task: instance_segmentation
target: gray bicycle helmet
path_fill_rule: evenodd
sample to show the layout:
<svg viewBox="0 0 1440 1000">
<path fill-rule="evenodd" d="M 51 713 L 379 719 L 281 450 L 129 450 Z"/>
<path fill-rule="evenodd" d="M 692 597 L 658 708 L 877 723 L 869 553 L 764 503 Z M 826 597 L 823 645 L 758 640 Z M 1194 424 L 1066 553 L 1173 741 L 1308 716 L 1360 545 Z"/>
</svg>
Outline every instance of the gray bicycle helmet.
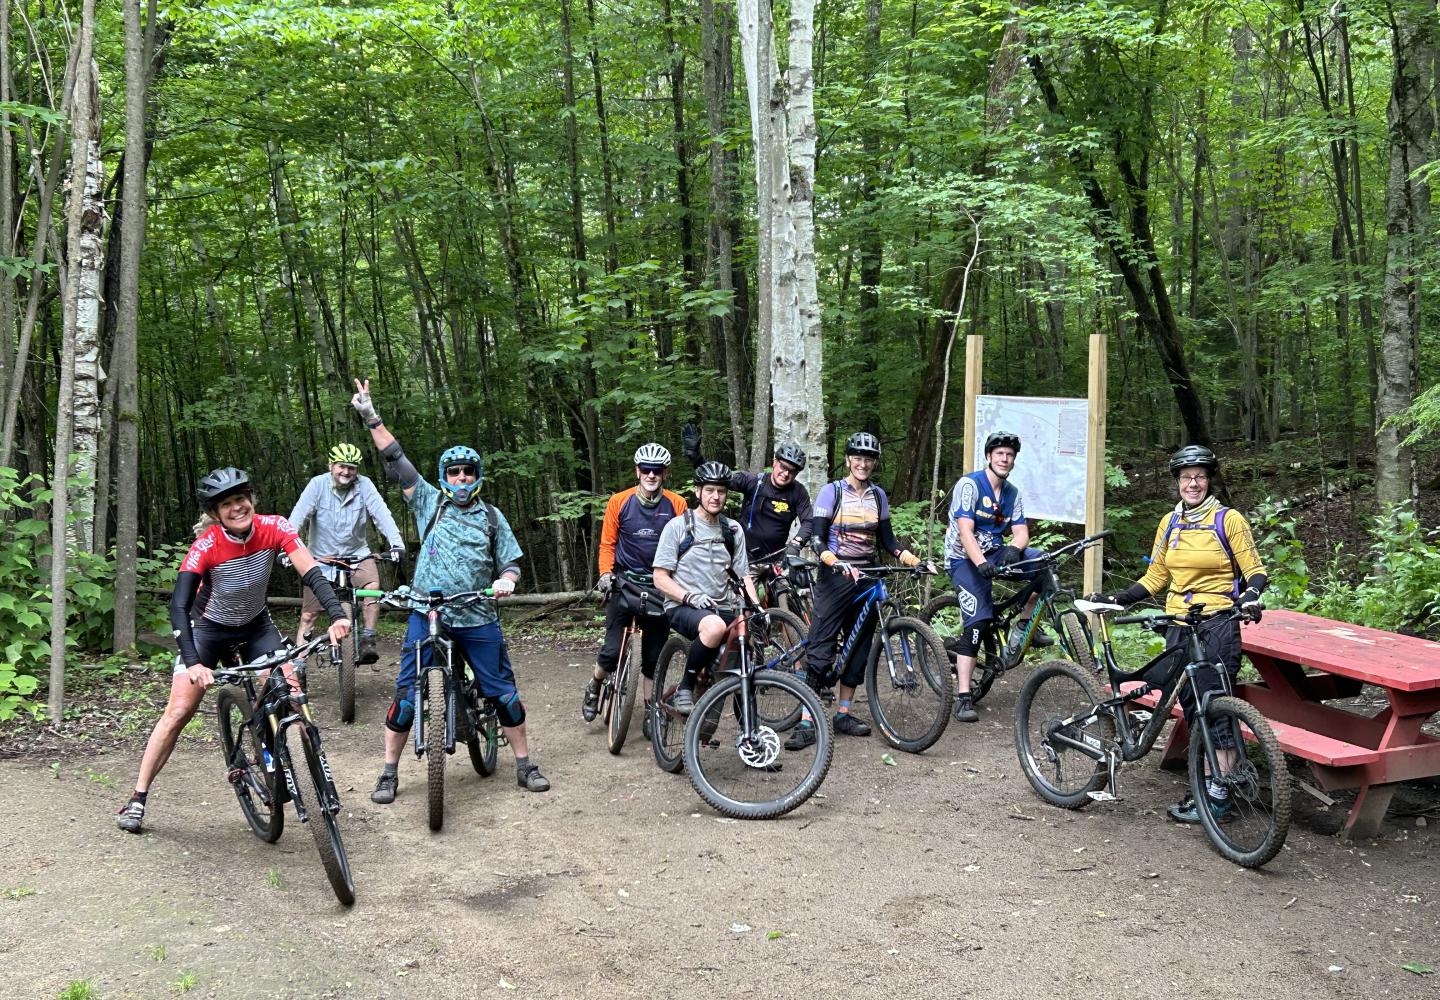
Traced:
<svg viewBox="0 0 1440 1000">
<path fill-rule="evenodd" d="M 785 442 L 778 447 L 775 452 L 775 458 L 795 466 L 797 470 L 803 471 L 807 463 L 807 457 L 805 452 L 796 442 Z"/>
<path fill-rule="evenodd" d="M 1020 438 L 1017 434 L 1007 431 L 997 431 L 991 433 L 986 439 L 984 453 L 988 457 L 993 450 L 999 447 L 1010 447 L 1018 455 L 1021 448 Z"/>
<path fill-rule="evenodd" d="M 639 465 L 645 464 L 667 466 L 671 465 L 672 457 L 668 449 L 658 443 L 650 442 L 639 447 L 634 454 L 634 464 Z"/>
<path fill-rule="evenodd" d="M 704 463 L 695 470 L 694 481 L 697 488 L 704 485 L 720 485 L 728 488 L 732 472 L 730 468 L 721 462 L 712 460 Z"/>
<path fill-rule="evenodd" d="M 872 433 L 865 431 L 859 431 L 854 433 L 848 438 L 845 450 L 845 455 L 861 455 L 870 456 L 878 459 L 881 454 L 881 447 L 879 439 Z"/>
<path fill-rule="evenodd" d="M 1181 470 L 1188 467 L 1203 467 L 1213 474 L 1218 472 L 1220 463 L 1211 449 L 1198 445 L 1187 445 L 1173 453 L 1169 461 L 1169 467 L 1173 477 L 1178 477 Z"/>
<path fill-rule="evenodd" d="M 224 498 L 239 492 L 253 492 L 253 487 L 246 472 L 234 467 L 225 467 L 208 472 L 199 482 L 196 490 L 197 498 L 204 509 L 212 509 Z"/>
</svg>

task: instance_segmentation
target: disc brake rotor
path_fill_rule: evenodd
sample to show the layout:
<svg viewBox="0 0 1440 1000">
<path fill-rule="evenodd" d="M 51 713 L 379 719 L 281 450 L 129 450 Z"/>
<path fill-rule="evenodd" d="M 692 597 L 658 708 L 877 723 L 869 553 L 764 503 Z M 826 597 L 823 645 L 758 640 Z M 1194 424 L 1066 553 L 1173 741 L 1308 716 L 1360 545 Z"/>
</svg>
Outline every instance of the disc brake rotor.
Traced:
<svg viewBox="0 0 1440 1000">
<path fill-rule="evenodd" d="M 737 737 L 737 749 L 742 762 L 752 768 L 765 768 L 774 763 L 779 756 L 781 745 L 780 736 L 769 726 L 761 726 L 753 735 Z"/>
</svg>

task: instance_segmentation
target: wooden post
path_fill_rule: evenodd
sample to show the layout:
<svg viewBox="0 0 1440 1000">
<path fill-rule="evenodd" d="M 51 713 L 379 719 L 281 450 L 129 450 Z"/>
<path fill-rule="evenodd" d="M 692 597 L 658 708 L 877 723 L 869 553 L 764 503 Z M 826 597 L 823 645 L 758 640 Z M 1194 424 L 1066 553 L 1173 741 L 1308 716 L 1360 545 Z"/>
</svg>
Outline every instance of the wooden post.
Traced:
<svg viewBox="0 0 1440 1000">
<path fill-rule="evenodd" d="M 1104 333 L 1093 333 L 1089 339 L 1087 466 L 1086 480 L 1085 531 L 1088 536 L 1104 529 L 1105 455 L 1107 392 L 1107 348 L 1108 336 Z M 1103 590 L 1102 573 L 1104 542 L 1086 550 L 1084 558 L 1084 593 L 1095 593 Z"/>
<path fill-rule="evenodd" d="M 976 417 L 976 400 L 982 389 L 983 371 L 984 336 L 980 334 L 971 334 L 966 336 L 966 354 L 964 384 L 964 448 L 962 464 L 962 474 L 969 470 L 973 458 L 976 435 L 975 421 Z"/>
</svg>

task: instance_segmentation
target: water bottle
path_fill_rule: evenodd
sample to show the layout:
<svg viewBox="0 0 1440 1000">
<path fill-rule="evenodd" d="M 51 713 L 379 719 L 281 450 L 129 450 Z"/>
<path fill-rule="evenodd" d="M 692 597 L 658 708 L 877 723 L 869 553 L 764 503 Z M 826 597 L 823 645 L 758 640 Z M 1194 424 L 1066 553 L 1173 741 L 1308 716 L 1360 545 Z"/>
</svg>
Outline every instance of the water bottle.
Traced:
<svg viewBox="0 0 1440 1000">
<path fill-rule="evenodd" d="M 262 748 L 262 752 L 264 760 L 265 768 L 266 772 L 273 772 L 274 768 L 271 754 L 268 750 Z"/>
</svg>

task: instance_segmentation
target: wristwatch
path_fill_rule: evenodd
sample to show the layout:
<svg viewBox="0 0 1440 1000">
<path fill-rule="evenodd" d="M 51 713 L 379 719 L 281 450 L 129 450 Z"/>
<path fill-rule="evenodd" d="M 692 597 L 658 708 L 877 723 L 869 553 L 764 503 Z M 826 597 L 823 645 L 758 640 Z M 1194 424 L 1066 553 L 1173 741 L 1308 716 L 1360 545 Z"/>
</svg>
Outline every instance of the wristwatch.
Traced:
<svg viewBox="0 0 1440 1000">
<path fill-rule="evenodd" d="M 365 422 L 367 427 L 372 430 L 383 425 L 383 419 L 377 416 L 372 420 L 368 420 Z"/>
</svg>

